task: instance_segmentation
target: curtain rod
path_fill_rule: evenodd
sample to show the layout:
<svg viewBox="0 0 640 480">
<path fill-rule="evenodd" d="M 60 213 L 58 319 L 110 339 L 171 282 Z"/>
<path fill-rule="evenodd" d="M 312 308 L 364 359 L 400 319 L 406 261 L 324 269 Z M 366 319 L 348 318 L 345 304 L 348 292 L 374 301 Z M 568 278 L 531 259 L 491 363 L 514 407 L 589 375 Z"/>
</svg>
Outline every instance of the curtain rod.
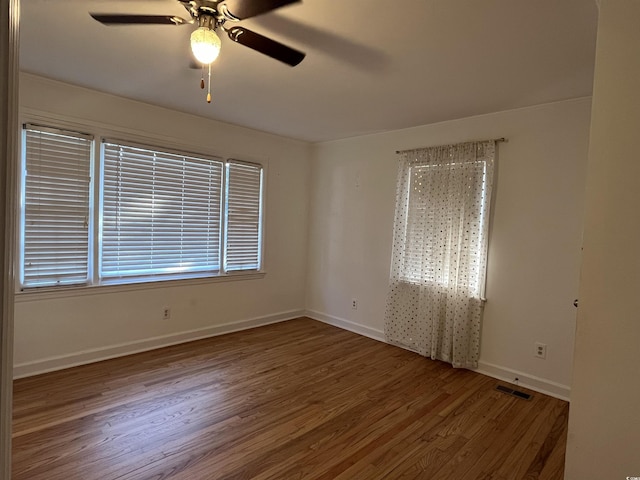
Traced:
<svg viewBox="0 0 640 480">
<path fill-rule="evenodd" d="M 416 148 L 403 150 L 396 150 L 396 154 L 397 154 L 414 150 L 426 148 L 433 148 L 431 147 L 424 147 L 420 148 Z M 507 142 L 509 141 L 505 137 L 502 137 L 498 138 L 492 139 L 494 142 L 499 143 L 503 142 Z M 468 142 L 460 142 L 463 143 L 472 143 L 475 141 L 470 141 Z"/>
</svg>

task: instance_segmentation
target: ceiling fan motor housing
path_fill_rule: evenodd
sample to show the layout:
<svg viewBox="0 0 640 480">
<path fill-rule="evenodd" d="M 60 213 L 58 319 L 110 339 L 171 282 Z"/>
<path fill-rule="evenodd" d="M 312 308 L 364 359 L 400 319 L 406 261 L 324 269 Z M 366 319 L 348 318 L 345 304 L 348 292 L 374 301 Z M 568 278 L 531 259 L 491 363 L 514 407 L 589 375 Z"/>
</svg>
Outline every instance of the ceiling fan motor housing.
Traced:
<svg viewBox="0 0 640 480">
<path fill-rule="evenodd" d="M 218 25 L 222 25 L 226 21 L 240 21 L 240 19 L 232 14 L 227 7 L 223 0 L 179 0 L 192 17 L 199 20 L 203 17 L 209 17 L 213 19 L 213 23 L 208 28 L 212 28 Z M 201 24 L 199 26 L 207 26 Z"/>
</svg>

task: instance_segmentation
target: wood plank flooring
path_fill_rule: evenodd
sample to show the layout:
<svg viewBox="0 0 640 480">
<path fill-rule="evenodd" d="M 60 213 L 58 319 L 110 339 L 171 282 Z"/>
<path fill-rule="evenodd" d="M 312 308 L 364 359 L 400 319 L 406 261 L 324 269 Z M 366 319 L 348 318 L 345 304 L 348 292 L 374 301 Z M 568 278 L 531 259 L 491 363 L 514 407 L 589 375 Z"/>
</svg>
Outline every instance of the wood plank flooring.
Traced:
<svg viewBox="0 0 640 480">
<path fill-rule="evenodd" d="M 363 480 L 386 479 L 476 480 L 563 479 L 568 403 L 536 393 L 530 402 L 497 392 L 495 379 L 440 363 L 306 318 L 282 323 L 15 381 L 14 403 L 13 480 L 158 480 L 265 479 Z"/>
</svg>

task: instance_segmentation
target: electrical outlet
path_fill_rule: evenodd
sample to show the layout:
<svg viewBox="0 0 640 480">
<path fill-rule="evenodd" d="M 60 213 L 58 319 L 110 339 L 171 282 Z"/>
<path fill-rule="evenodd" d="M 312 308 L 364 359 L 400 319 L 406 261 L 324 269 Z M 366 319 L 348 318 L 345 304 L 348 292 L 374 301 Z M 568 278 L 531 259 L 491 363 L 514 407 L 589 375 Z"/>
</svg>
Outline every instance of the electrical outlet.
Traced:
<svg viewBox="0 0 640 480">
<path fill-rule="evenodd" d="M 167 320 L 171 318 L 171 309 L 168 307 L 164 307 L 163 310 L 163 320 Z"/>
<path fill-rule="evenodd" d="M 353 298 L 351 301 L 351 308 L 355 310 L 357 310 L 358 306 L 358 302 L 356 298 Z"/>
<path fill-rule="evenodd" d="M 546 359 L 547 347 L 547 345 L 536 341 L 535 345 L 534 356 L 538 358 L 545 359 Z"/>
</svg>

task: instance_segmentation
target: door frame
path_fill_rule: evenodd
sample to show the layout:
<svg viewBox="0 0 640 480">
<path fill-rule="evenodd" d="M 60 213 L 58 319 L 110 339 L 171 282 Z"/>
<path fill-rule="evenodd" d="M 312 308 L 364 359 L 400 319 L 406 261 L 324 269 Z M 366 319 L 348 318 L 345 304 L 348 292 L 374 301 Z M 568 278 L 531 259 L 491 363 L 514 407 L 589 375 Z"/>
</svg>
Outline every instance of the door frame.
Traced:
<svg viewBox="0 0 640 480">
<path fill-rule="evenodd" d="M 2 26 L 0 40 L 0 226 L 3 227 L 0 234 L 0 362 L 0 480 L 11 480 L 11 430 L 12 408 L 13 358 L 14 262 L 16 196 L 17 188 L 15 171 L 17 163 L 19 136 L 18 112 L 19 54 L 19 0 L 0 0 L 0 25 Z"/>
</svg>

